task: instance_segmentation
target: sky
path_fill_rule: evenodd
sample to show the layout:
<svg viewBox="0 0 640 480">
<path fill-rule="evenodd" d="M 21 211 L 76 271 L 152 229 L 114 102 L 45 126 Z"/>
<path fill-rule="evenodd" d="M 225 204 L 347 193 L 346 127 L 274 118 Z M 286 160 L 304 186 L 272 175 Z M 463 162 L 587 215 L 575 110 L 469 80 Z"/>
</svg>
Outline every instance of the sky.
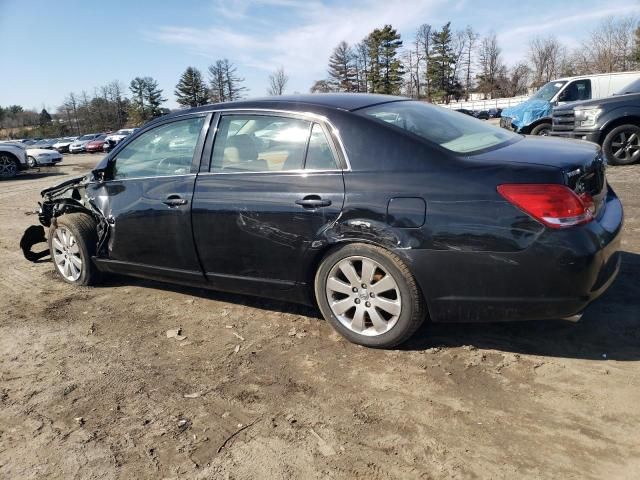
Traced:
<svg viewBox="0 0 640 480">
<path fill-rule="evenodd" d="M 55 110 L 70 92 L 88 92 L 115 79 L 127 86 L 134 76 L 151 76 L 157 79 L 171 108 L 176 106 L 173 92 L 180 75 L 188 65 L 203 71 L 217 59 L 227 58 L 236 64 L 248 90 L 247 96 L 265 96 L 269 74 L 282 65 L 289 77 L 286 93 L 306 93 L 315 80 L 326 78 L 327 60 L 333 48 L 342 40 L 356 44 L 374 28 L 390 23 L 400 32 L 404 41 L 410 43 L 419 24 L 428 23 L 438 28 L 450 20 L 455 31 L 470 25 L 481 34 L 496 33 L 507 66 L 525 58 L 529 40 L 536 36 L 554 35 L 570 48 L 576 47 L 601 20 L 613 16 L 640 16 L 640 0 L 620 2 L 585 0 L 498 1 L 494 0 L 418 0 L 404 1 L 382 0 L 131 0 L 0 0 L 0 105 L 19 104 L 27 108 Z"/>
</svg>

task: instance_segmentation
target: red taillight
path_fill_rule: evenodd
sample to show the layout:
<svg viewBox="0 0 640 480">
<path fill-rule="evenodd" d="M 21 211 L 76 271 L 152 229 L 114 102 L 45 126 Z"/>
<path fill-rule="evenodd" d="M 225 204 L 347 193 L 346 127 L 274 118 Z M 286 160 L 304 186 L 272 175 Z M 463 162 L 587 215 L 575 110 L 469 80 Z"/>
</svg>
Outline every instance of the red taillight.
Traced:
<svg viewBox="0 0 640 480">
<path fill-rule="evenodd" d="M 593 199 L 589 194 L 583 193 L 579 195 L 567 187 L 559 184 L 504 184 L 497 187 L 498 192 L 507 200 L 545 225 L 552 228 L 559 228 L 578 225 L 592 221 L 595 209 Z"/>
</svg>

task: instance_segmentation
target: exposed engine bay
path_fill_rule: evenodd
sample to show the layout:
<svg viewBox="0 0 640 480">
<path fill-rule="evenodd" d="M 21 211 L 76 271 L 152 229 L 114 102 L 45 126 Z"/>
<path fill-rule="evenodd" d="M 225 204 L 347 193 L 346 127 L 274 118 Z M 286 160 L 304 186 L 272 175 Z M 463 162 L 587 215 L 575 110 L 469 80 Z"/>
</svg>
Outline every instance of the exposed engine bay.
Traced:
<svg viewBox="0 0 640 480">
<path fill-rule="evenodd" d="M 37 252 L 33 251 L 34 246 L 47 241 L 45 228 L 51 227 L 59 216 L 69 213 L 86 213 L 96 221 L 97 227 L 98 243 L 96 247 L 96 255 L 100 256 L 109 234 L 108 224 L 105 217 L 95 203 L 93 198 L 87 196 L 86 185 L 95 178 L 93 172 L 85 176 L 72 178 L 55 186 L 42 190 L 41 195 L 43 199 L 39 204 L 38 214 L 40 225 L 34 225 L 27 228 L 20 242 L 20 246 L 26 259 L 30 261 L 35 262 L 49 255 L 49 249 Z"/>
</svg>

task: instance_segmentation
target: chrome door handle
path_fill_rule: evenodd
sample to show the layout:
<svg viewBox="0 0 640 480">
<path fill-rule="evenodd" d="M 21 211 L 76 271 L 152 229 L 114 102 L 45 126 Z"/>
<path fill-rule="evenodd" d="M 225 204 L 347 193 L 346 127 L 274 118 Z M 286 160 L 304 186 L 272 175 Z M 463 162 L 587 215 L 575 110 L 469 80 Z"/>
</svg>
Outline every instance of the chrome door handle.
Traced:
<svg viewBox="0 0 640 480">
<path fill-rule="evenodd" d="M 162 202 L 165 204 L 169 206 L 169 207 L 182 206 L 188 204 L 188 200 L 184 199 L 178 195 L 170 195 Z"/>
<path fill-rule="evenodd" d="M 305 208 L 314 209 L 312 208 L 326 207 L 331 205 L 331 200 L 323 199 L 316 195 L 305 196 L 303 199 L 298 199 L 295 203 L 304 207 Z"/>
</svg>

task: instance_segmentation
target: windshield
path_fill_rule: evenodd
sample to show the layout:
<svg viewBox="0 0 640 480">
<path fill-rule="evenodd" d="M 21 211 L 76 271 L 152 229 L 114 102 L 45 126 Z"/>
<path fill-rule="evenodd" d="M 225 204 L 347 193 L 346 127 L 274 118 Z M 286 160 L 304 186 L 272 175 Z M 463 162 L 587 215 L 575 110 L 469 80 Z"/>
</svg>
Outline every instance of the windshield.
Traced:
<svg viewBox="0 0 640 480">
<path fill-rule="evenodd" d="M 556 94 L 567 82 L 565 81 L 553 81 L 546 84 L 537 91 L 530 99 L 535 99 L 547 101 L 550 101 Z"/>
<path fill-rule="evenodd" d="M 119 135 L 128 135 L 133 131 L 129 129 L 122 129 L 120 130 L 119 130 L 114 134 Z"/>
<path fill-rule="evenodd" d="M 635 93 L 640 93 L 640 79 L 637 79 L 614 94 L 615 95 L 621 95 Z"/>
<path fill-rule="evenodd" d="M 441 107 L 416 101 L 402 101 L 377 105 L 363 109 L 355 113 L 372 117 L 377 120 L 390 124 L 419 136 L 448 150 L 459 153 L 466 153 L 493 147 L 518 137 L 518 135 L 501 128 L 495 127 L 473 117 Z"/>
<path fill-rule="evenodd" d="M 93 134 L 88 134 L 90 135 L 85 135 L 79 138 L 78 140 L 80 141 L 91 140 L 95 138 L 95 135 Z"/>
</svg>

